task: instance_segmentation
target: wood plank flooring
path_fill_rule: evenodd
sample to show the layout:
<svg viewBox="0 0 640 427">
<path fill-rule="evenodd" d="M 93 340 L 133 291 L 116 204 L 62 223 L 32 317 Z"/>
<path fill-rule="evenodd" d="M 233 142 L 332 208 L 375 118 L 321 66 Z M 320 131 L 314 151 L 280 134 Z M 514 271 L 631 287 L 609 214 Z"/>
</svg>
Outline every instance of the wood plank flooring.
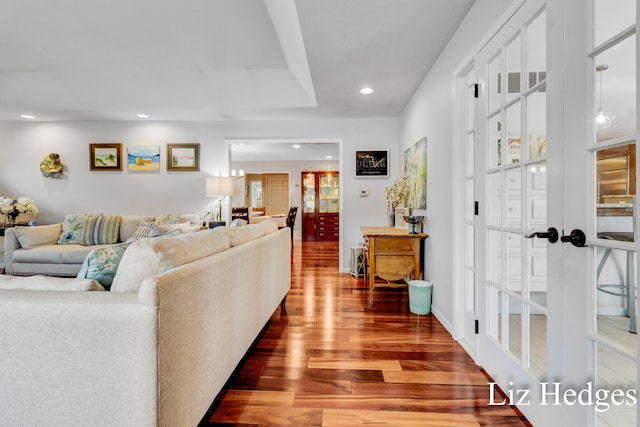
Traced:
<svg viewBox="0 0 640 427">
<path fill-rule="evenodd" d="M 303 242 L 296 240 L 292 257 L 292 287 L 284 308 L 276 311 L 268 328 L 201 426 L 290 426 L 294 427 L 375 425 L 382 426 L 531 426 L 520 413 L 508 406 L 489 406 L 489 378 L 451 337 L 433 315 L 416 315 L 409 312 L 407 289 L 376 289 L 374 306 L 369 306 L 367 289 L 364 280 L 339 271 L 337 243 Z"/>
</svg>

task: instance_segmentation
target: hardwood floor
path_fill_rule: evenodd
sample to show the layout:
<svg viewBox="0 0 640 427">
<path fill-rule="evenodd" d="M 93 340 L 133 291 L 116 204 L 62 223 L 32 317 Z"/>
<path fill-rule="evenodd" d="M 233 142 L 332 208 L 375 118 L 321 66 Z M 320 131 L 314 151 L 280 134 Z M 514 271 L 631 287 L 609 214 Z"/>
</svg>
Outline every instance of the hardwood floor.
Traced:
<svg viewBox="0 0 640 427">
<path fill-rule="evenodd" d="M 480 370 L 433 315 L 416 315 L 409 312 L 407 289 L 376 288 L 374 306 L 368 304 L 368 292 L 363 280 L 339 271 L 337 244 L 295 241 L 292 257 L 292 286 L 284 308 L 276 311 L 269 326 L 223 395 L 202 422 L 201 426 L 293 426 L 297 427 L 378 425 L 395 426 L 531 426 L 520 413 L 508 406 L 487 406 L 489 398 L 488 376 Z"/>
</svg>

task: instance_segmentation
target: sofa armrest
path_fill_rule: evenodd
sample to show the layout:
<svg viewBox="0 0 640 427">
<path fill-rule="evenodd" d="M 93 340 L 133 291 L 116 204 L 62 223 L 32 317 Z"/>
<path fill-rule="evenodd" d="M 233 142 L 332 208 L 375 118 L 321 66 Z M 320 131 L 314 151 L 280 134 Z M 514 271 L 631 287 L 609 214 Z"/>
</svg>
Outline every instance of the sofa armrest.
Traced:
<svg viewBox="0 0 640 427">
<path fill-rule="evenodd" d="M 18 291 L 1 290 L 0 295 L 0 322 L 2 329 L 0 336 L 0 425 L 39 425 L 45 420 L 48 425 L 73 426 L 108 425 L 119 426 L 157 426 L 157 314 L 157 309 L 139 304 L 135 293 Z"/>
<path fill-rule="evenodd" d="M 6 274 L 13 274 L 13 255 L 14 251 L 21 248 L 20 244 L 15 233 L 15 228 L 8 228 L 5 230 L 4 243 L 4 266 Z"/>
</svg>

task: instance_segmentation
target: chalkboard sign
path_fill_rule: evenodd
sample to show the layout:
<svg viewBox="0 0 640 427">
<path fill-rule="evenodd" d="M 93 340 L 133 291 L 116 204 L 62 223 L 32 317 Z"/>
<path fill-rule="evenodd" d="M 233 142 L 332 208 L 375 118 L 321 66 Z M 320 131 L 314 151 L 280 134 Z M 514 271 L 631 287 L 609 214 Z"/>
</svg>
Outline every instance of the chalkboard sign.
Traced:
<svg viewBox="0 0 640 427">
<path fill-rule="evenodd" d="M 374 176 L 372 177 L 384 176 L 388 176 L 388 150 L 377 151 L 369 150 L 367 151 L 356 151 L 356 176 L 363 177 Z"/>
</svg>

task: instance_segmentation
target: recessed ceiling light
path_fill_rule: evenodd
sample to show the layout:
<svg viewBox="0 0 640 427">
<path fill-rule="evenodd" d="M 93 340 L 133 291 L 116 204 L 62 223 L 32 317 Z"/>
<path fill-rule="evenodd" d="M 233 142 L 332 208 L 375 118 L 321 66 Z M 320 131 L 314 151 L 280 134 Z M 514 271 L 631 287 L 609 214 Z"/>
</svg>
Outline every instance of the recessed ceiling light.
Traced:
<svg viewBox="0 0 640 427">
<path fill-rule="evenodd" d="M 19 116 L 22 118 L 27 119 L 35 119 L 35 116 L 24 114 L 23 114 Z"/>
<path fill-rule="evenodd" d="M 295 144 L 291 147 L 296 148 L 301 148 L 301 146 L 299 144 Z"/>
<path fill-rule="evenodd" d="M 145 114 L 141 114 L 143 113 L 135 115 L 139 118 L 141 118 L 145 119 L 149 118 L 149 116 Z"/>
<path fill-rule="evenodd" d="M 369 87 L 365 87 L 360 90 L 361 95 L 362 94 L 366 94 L 365 95 L 373 93 L 373 89 Z"/>
<path fill-rule="evenodd" d="M 331 155 L 327 155 L 326 158 L 329 159 L 333 158 L 333 156 Z"/>
</svg>

